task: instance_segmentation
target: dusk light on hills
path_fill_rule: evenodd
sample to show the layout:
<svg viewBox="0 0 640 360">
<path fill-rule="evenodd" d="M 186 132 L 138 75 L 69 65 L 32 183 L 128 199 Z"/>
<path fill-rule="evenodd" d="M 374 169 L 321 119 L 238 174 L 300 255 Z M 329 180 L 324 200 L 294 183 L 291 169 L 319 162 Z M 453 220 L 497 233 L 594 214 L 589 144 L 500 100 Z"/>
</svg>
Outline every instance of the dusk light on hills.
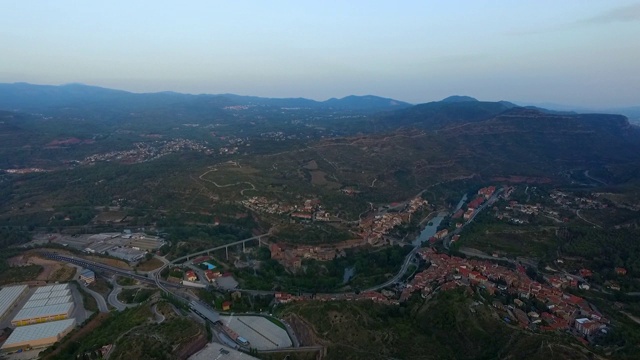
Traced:
<svg viewBox="0 0 640 360">
<path fill-rule="evenodd" d="M 640 90 L 640 4 L 636 1 L 464 1 L 333 1 L 311 2 L 289 1 L 262 2 L 248 1 L 135 1 L 85 2 L 63 0 L 50 2 L 2 1 L 0 45 L 4 50 L 0 62 L 0 82 L 27 82 L 39 84 L 83 83 L 138 92 L 173 91 L 192 93 L 232 93 L 273 97 L 305 97 L 320 100 L 354 94 L 360 95 L 373 94 L 415 103 L 437 100 L 452 94 L 466 94 L 484 99 L 563 104 L 596 108 L 638 105 Z"/>
</svg>

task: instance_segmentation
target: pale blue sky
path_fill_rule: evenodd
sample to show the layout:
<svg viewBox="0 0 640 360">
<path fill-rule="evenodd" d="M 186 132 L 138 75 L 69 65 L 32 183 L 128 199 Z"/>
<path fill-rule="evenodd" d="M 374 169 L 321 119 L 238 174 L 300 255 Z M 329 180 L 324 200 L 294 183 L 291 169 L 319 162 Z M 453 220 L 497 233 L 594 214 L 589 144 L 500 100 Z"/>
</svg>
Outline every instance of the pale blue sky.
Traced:
<svg viewBox="0 0 640 360">
<path fill-rule="evenodd" d="M 452 94 L 472 95 L 481 99 L 560 103 L 592 107 L 640 105 L 640 1 L 549 0 L 333 1 L 213 1 L 43 1 L 0 1 L 0 82 L 27 82 L 45 84 L 77 82 L 139 92 L 169 90 L 193 93 L 231 93 L 278 97 L 307 97 L 321 100 L 353 94 L 376 94 L 416 103 L 437 100 Z"/>
</svg>

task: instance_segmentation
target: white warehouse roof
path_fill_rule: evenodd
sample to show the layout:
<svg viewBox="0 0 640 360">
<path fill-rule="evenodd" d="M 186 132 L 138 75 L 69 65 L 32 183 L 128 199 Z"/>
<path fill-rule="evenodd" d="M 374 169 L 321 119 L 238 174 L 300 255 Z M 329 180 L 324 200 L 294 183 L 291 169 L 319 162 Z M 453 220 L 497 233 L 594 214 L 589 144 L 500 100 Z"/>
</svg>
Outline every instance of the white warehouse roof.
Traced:
<svg viewBox="0 0 640 360">
<path fill-rule="evenodd" d="M 54 305 L 67 303 L 71 303 L 73 302 L 71 296 L 69 295 L 66 296 L 58 297 L 48 299 L 47 304 L 48 305 Z"/>
<path fill-rule="evenodd" d="M 38 307 L 46 306 L 48 301 L 47 297 L 43 299 L 35 299 L 37 300 L 30 299 L 22 308 L 24 309 Z"/>
<path fill-rule="evenodd" d="M 70 295 L 70 290 L 66 289 L 67 290 L 62 290 L 54 291 L 49 293 L 49 298 L 62 297 Z"/>
<path fill-rule="evenodd" d="M 57 337 L 61 333 L 65 332 L 71 327 L 75 326 L 75 319 L 67 319 L 63 320 L 26 326 L 18 327 L 14 330 L 3 345 L 2 348 L 9 348 L 15 345 L 31 341 L 53 337 Z"/>
<path fill-rule="evenodd" d="M 12 321 L 14 322 L 18 321 L 57 315 L 62 314 L 69 314 L 73 307 L 73 303 L 65 303 L 63 304 L 49 305 L 41 307 L 28 308 L 24 308 L 19 311 Z"/>
<path fill-rule="evenodd" d="M 47 293 L 51 292 L 54 286 L 55 285 L 50 285 L 48 286 L 39 287 L 35 290 L 35 294 L 43 293 Z"/>
<path fill-rule="evenodd" d="M 68 283 L 63 283 L 65 284 L 60 284 L 54 285 L 52 292 L 65 290 L 69 290 L 69 286 Z"/>
<path fill-rule="evenodd" d="M 43 292 L 39 293 L 34 293 L 29 299 L 29 301 L 45 299 L 48 299 L 49 297 L 50 292 Z"/>
<path fill-rule="evenodd" d="M 12 286 L 3 288 L 0 292 L 0 317 L 4 316 L 5 313 L 15 302 L 27 289 L 27 285 L 21 285 L 17 286 Z"/>
<path fill-rule="evenodd" d="M 52 292 L 64 290 L 68 290 L 69 288 L 68 284 L 66 282 L 65 284 L 61 284 L 51 285 L 46 286 L 37 288 L 35 292 L 36 294 L 44 292 Z"/>
<path fill-rule="evenodd" d="M 60 304 L 73 302 L 70 295 L 66 295 L 59 297 L 54 297 L 42 299 L 30 299 L 23 307 L 23 309 L 39 307 L 43 307 L 43 306 Z"/>
</svg>

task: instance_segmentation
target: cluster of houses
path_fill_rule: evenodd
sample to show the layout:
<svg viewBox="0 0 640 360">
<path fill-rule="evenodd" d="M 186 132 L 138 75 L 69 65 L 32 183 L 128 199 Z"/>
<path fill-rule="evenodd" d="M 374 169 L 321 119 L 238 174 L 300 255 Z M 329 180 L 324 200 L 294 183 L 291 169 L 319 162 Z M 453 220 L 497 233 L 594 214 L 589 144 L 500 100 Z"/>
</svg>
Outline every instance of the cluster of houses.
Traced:
<svg viewBox="0 0 640 360">
<path fill-rule="evenodd" d="M 379 292 L 373 291 L 366 291 L 359 293 L 320 294 L 311 295 L 307 294 L 295 295 L 283 292 L 279 292 L 275 294 L 275 301 L 278 303 L 284 304 L 297 301 L 307 301 L 311 300 L 322 301 L 351 301 L 368 300 L 387 305 L 400 305 L 399 301 L 395 299 L 391 299 Z"/>
<path fill-rule="evenodd" d="M 452 219 L 456 220 L 457 219 L 462 218 L 466 221 L 472 218 L 479 207 L 486 201 L 494 194 L 496 190 L 496 186 L 490 186 L 479 189 L 477 193 L 478 196 L 468 203 L 466 210 L 460 209 L 452 215 Z"/>
<path fill-rule="evenodd" d="M 416 197 L 408 202 L 400 212 L 387 212 L 381 215 L 368 217 L 359 221 L 359 237 L 333 244 L 316 246 L 308 245 L 270 244 L 271 258 L 276 260 L 288 269 L 296 270 L 301 268 L 303 259 L 314 259 L 320 261 L 329 261 L 344 254 L 345 249 L 353 248 L 368 245 L 380 246 L 386 243 L 385 237 L 391 229 L 411 219 L 411 215 L 429 203 L 420 197 Z M 282 205 L 267 202 L 266 198 L 255 197 L 242 202 L 252 210 L 263 209 L 276 214 L 278 210 L 284 213 L 292 211 L 290 215 L 292 219 L 313 221 L 329 221 L 329 213 L 323 210 L 318 200 L 305 200 L 303 206 L 295 206 L 287 211 L 283 211 Z"/>
<path fill-rule="evenodd" d="M 292 205 L 284 204 L 278 202 L 274 200 L 269 200 L 265 197 L 262 196 L 258 197 L 252 197 L 241 202 L 243 206 L 255 212 L 271 214 L 282 215 L 290 212 L 294 210 L 294 208 Z"/>
<path fill-rule="evenodd" d="M 561 191 L 555 190 L 550 194 L 550 198 L 558 205 L 564 208 L 581 209 L 600 209 L 607 208 L 608 205 L 603 203 L 598 200 L 594 199 L 581 197 L 572 195 Z"/>
<path fill-rule="evenodd" d="M 494 307 L 504 310 L 524 328 L 535 326 L 541 330 L 566 330 L 573 327 L 583 335 L 591 335 L 595 330 L 604 329 L 609 322 L 583 298 L 564 292 L 564 288 L 580 286 L 577 277 L 567 276 L 555 276 L 546 278 L 547 283 L 541 283 L 531 279 L 520 264 L 515 270 L 483 260 L 470 260 L 438 253 L 431 249 L 422 249 L 418 254 L 430 264 L 429 268 L 417 274 L 401 293 L 400 301 L 405 301 L 414 291 L 420 291 L 422 296 L 426 298 L 432 295 L 435 291 L 451 289 L 461 286 L 480 287 L 492 295 L 498 292 L 508 293 L 516 298 L 513 303 L 506 306 L 494 302 Z M 545 311 L 525 311 L 525 301 L 534 298 L 546 305 Z"/>
<path fill-rule="evenodd" d="M 179 138 L 169 141 L 156 141 L 152 143 L 134 143 L 134 149 L 121 151 L 114 151 L 91 155 L 80 161 L 80 164 L 85 165 L 105 161 L 115 161 L 129 163 L 137 163 L 154 160 L 166 155 L 187 150 L 202 152 L 208 155 L 212 154 L 213 151 L 204 144 L 191 140 Z"/>
<path fill-rule="evenodd" d="M 304 221 L 330 221 L 329 213 L 323 209 L 318 199 L 309 199 L 304 201 L 304 204 L 301 206 L 294 206 L 294 212 L 290 215 L 293 220 Z"/>
<path fill-rule="evenodd" d="M 295 271 L 301 268 L 303 259 L 314 259 L 320 261 L 330 261 L 337 257 L 346 255 L 344 253 L 344 249 L 359 247 L 367 244 L 364 240 L 359 238 L 328 245 L 315 246 L 309 245 L 295 245 L 270 243 L 269 248 L 271 254 L 271 258 L 277 261 L 285 267 Z"/>
<path fill-rule="evenodd" d="M 370 216 L 361 220 L 359 226 L 359 236 L 367 241 L 368 244 L 376 246 L 382 245 L 386 243 L 385 237 L 391 229 L 403 223 L 410 221 L 412 214 L 421 209 L 429 203 L 427 201 L 418 196 L 409 201 L 402 211 L 396 212 L 387 212 L 381 215 Z"/>
<path fill-rule="evenodd" d="M 298 295 L 281 292 L 275 294 L 275 301 L 279 303 L 314 300 L 321 301 L 332 301 L 345 300 L 349 301 L 368 300 L 387 305 L 397 305 L 408 300 L 412 293 L 420 291 L 422 298 L 429 298 L 439 291 L 447 291 L 458 287 L 481 288 L 493 295 L 499 292 L 511 295 L 514 299 L 512 304 L 504 304 L 497 300 L 493 301 L 493 307 L 503 313 L 505 321 L 517 323 L 521 327 L 527 329 L 537 329 L 542 331 L 571 330 L 576 334 L 589 337 L 598 331 L 606 331 L 609 321 L 583 298 L 564 292 L 563 288 L 574 285 L 571 278 L 553 277 L 548 279 L 548 283 L 541 283 L 530 279 L 522 265 L 517 265 L 515 270 L 483 260 L 465 259 L 436 252 L 430 248 L 419 250 L 419 255 L 431 264 L 427 269 L 416 274 L 402 291 L 398 300 L 394 292 L 383 290 L 382 292 L 366 291 L 361 293 Z M 535 298 L 544 305 L 546 309 L 527 309 L 527 301 Z"/>
<path fill-rule="evenodd" d="M 259 196 L 261 197 L 252 197 L 241 202 L 243 206 L 255 212 L 278 215 L 282 215 L 289 214 L 292 221 L 329 221 L 331 220 L 329 212 L 325 211 L 320 204 L 320 201 L 316 199 L 309 199 L 304 201 L 303 205 L 293 205 L 281 203 L 275 200 L 270 200 L 265 197 Z"/>
</svg>

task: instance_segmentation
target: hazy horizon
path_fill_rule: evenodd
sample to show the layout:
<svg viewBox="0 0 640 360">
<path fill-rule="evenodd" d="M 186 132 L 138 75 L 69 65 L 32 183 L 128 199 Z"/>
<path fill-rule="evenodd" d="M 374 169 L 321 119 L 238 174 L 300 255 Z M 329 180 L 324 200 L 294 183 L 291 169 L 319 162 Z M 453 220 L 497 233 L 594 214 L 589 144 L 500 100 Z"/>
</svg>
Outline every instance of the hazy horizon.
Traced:
<svg viewBox="0 0 640 360">
<path fill-rule="evenodd" d="M 33 3 L 4 1 L 0 18 L 4 25 L 0 43 L 5 50 L 0 62 L 0 82 L 22 82 L 53 85 L 79 83 L 136 92 L 228 93 L 270 97 L 303 97 L 321 101 L 351 95 L 375 95 L 415 103 L 440 100 L 451 95 L 466 95 L 489 101 L 506 100 L 518 103 L 548 103 L 589 108 L 610 108 L 640 105 L 640 41 L 640 1 L 535 1 L 495 1 L 489 5 L 478 2 L 406 1 L 400 4 L 377 2 L 327 2 L 308 4 L 282 0 L 269 4 L 243 2 L 225 3 L 197 1 L 186 4 L 159 1 L 143 2 L 78 3 L 73 1 L 41 2 L 36 8 Z"/>
</svg>

